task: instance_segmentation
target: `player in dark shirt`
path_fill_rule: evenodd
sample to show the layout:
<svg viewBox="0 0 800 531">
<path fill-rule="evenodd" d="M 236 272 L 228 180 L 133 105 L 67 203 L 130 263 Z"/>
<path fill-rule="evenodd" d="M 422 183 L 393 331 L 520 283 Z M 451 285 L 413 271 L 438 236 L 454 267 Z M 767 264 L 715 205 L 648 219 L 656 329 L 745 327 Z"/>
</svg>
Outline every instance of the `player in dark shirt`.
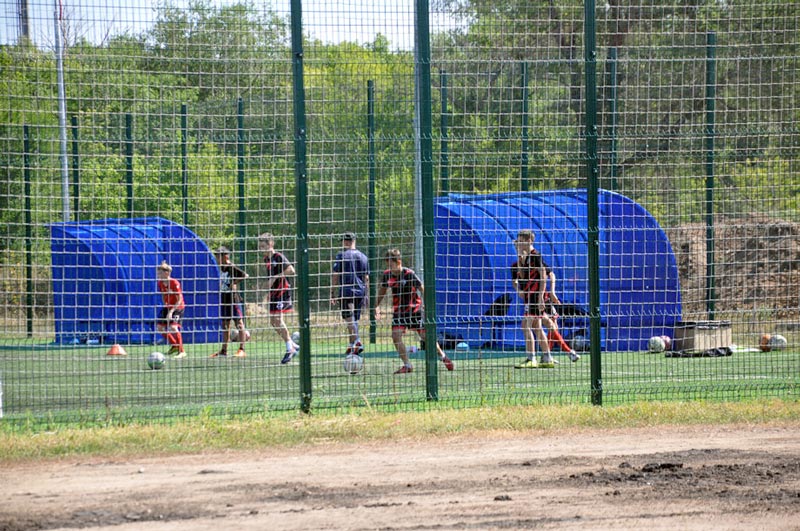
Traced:
<svg viewBox="0 0 800 531">
<path fill-rule="evenodd" d="M 423 305 L 422 296 L 425 290 L 419 278 L 413 270 L 402 265 L 402 259 L 400 251 L 396 249 L 390 249 L 386 254 L 387 269 L 383 272 L 376 302 L 376 318 L 380 319 L 380 304 L 388 291 L 392 291 L 392 339 L 403 365 L 395 374 L 403 374 L 413 372 L 413 367 L 409 359 L 406 347 L 403 341 L 403 335 L 407 329 L 415 331 L 422 342 L 426 343 L 423 322 Z M 449 372 L 455 368 L 453 363 L 445 354 L 438 342 L 434 341 L 438 356 Z"/>
<path fill-rule="evenodd" d="M 542 324 L 542 320 L 545 315 L 545 289 L 547 284 L 545 267 L 541 256 L 533 246 L 534 238 L 533 232 L 529 230 L 520 230 L 514 243 L 517 254 L 517 260 L 511 265 L 511 276 L 514 287 L 524 304 L 522 326 L 527 355 L 526 360 L 514 366 L 518 368 L 553 368 L 555 363 L 550 353 L 549 345 Z M 536 344 L 538 340 L 542 352 L 540 362 L 536 361 Z"/>
<path fill-rule="evenodd" d="M 292 286 L 289 279 L 295 275 L 294 267 L 287 257 L 274 249 L 274 237 L 269 232 L 259 235 L 258 242 L 259 249 L 263 254 L 263 260 L 267 273 L 268 305 L 271 325 L 286 345 L 286 352 L 281 361 L 282 365 L 290 362 L 299 350 L 299 346 L 291 338 L 290 333 L 284 321 L 284 314 L 292 311 L 293 307 L 292 298 Z"/>
<path fill-rule="evenodd" d="M 222 357 L 227 356 L 227 346 L 231 338 L 230 327 L 232 323 L 238 332 L 239 348 L 233 356 L 240 357 L 245 357 L 245 342 L 249 339 L 250 333 L 245 329 L 243 303 L 240 292 L 240 285 L 248 276 L 245 271 L 234 265 L 230 259 L 230 250 L 224 246 L 217 249 L 216 258 L 220 271 L 220 311 L 223 328 L 223 342 L 219 351 L 211 355 L 211 357 Z"/>
<path fill-rule="evenodd" d="M 355 247 L 355 235 L 350 232 L 345 232 L 342 237 L 343 249 L 337 253 L 332 267 L 331 288 L 331 305 L 339 307 L 342 317 L 347 324 L 349 343 L 346 354 L 355 354 L 360 356 L 363 352 L 363 345 L 359 337 L 359 321 L 364 308 L 369 309 L 369 262 L 366 256 Z"/>
</svg>

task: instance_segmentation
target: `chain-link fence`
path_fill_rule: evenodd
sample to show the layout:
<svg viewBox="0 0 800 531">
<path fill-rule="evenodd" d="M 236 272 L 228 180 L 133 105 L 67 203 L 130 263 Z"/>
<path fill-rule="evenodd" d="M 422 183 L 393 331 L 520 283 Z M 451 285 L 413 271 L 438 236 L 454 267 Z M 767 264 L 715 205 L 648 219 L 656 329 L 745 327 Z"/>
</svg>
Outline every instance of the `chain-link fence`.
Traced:
<svg viewBox="0 0 800 531">
<path fill-rule="evenodd" d="M 800 377 L 800 222 L 798 211 L 798 80 L 800 8 L 794 1 L 613 2 L 381 1 L 252 3 L 176 1 L 155 7 L 107 0 L 93 4 L 21 0 L 0 13 L 2 239 L 0 243 L 0 377 L 4 418 L 97 421 L 352 406 L 414 408 L 435 402 L 456 406 L 526 402 L 585 402 L 795 395 Z M 169 262 L 184 302 L 158 289 L 157 266 Z M 155 350 L 166 355 L 163 369 L 151 369 L 147 360 Z M 535 253 L 519 241 L 531 231 Z M 216 251 L 227 246 L 232 269 Z"/>
</svg>

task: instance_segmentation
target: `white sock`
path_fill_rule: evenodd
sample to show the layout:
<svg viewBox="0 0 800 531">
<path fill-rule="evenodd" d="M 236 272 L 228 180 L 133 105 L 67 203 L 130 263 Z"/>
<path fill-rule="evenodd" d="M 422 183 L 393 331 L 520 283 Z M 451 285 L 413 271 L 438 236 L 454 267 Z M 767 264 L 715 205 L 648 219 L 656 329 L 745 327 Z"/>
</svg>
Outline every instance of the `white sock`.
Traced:
<svg viewBox="0 0 800 531">
<path fill-rule="evenodd" d="M 287 351 L 289 351 L 293 350 L 294 346 L 294 343 L 290 340 L 286 342 L 286 347 Z"/>
</svg>

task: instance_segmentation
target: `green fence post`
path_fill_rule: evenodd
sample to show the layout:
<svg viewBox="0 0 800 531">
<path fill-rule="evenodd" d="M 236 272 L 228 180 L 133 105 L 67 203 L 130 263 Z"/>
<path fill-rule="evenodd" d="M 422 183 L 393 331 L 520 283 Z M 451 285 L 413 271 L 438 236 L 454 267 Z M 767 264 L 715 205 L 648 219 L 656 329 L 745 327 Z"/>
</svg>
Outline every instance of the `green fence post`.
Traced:
<svg viewBox="0 0 800 531">
<path fill-rule="evenodd" d="M 449 154 L 448 131 L 448 95 L 447 90 L 448 76 L 446 71 L 442 70 L 440 73 L 440 89 L 441 105 L 440 128 L 441 139 L 440 146 L 440 193 L 443 195 L 449 193 Z"/>
<path fill-rule="evenodd" d="M 433 210 L 434 204 L 432 133 L 429 10 L 428 0 L 416 0 L 416 22 L 417 26 L 416 37 L 417 62 L 418 110 L 420 133 L 420 147 L 421 183 L 423 246 L 424 294 L 426 349 L 426 387 L 428 400 L 438 400 L 438 353 L 435 347 L 437 339 L 436 320 L 435 251 L 435 239 Z"/>
<path fill-rule="evenodd" d="M 585 21 L 584 28 L 585 48 L 586 106 L 585 121 L 587 180 L 587 203 L 588 263 L 591 359 L 590 367 L 591 377 L 591 402 L 596 405 L 602 405 L 602 370 L 600 349 L 601 321 L 599 271 L 599 207 L 598 203 L 599 183 L 597 152 L 597 107 L 596 58 L 596 35 L 595 0 L 585 0 Z"/>
<path fill-rule="evenodd" d="M 618 78 L 617 73 L 617 50 L 614 46 L 608 49 L 609 95 L 609 126 L 608 130 L 609 140 L 609 174 L 612 190 L 616 191 L 618 187 L 617 182 L 618 169 L 617 146 L 617 82 Z"/>
<path fill-rule="evenodd" d="M 72 142 L 72 154 L 73 176 L 72 189 L 73 187 L 73 220 L 77 222 L 80 218 L 80 194 L 79 147 L 79 135 L 78 120 L 76 116 L 72 116 L 71 120 Z"/>
<path fill-rule="evenodd" d="M 529 153 L 528 130 L 529 126 L 528 121 L 528 110 L 529 112 L 528 101 L 529 97 L 528 90 L 528 64 L 524 60 L 521 64 L 522 109 L 521 154 L 521 160 L 520 164 L 521 190 L 526 191 L 530 190 L 529 175 Z"/>
<path fill-rule="evenodd" d="M 189 222 L 188 215 L 189 206 L 188 199 L 188 120 L 187 112 L 188 114 L 187 104 L 181 104 L 181 164 L 182 186 L 182 205 L 183 215 L 182 217 L 184 226 L 188 226 Z"/>
<path fill-rule="evenodd" d="M 369 342 L 374 345 L 377 340 L 377 322 L 374 304 L 372 304 L 377 298 L 378 276 L 379 265 L 377 255 L 375 232 L 376 228 L 376 200 L 375 196 L 376 184 L 375 144 L 374 89 L 374 80 L 368 80 L 367 90 L 368 110 L 367 122 L 368 128 L 368 164 L 369 168 L 368 187 L 368 258 L 370 266 L 370 277 L 369 294 L 371 303 L 369 316 L 370 322 Z"/>
<path fill-rule="evenodd" d="M 310 319 L 308 299 L 309 289 L 308 220 L 306 141 L 307 137 L 303 67 L 302 0 L 291 0 L 291 33 L 293 68 L 293 98 L 294 120 L 295 174 L 296 191 L 295 196 L 297 216 L 296 237 L 298 299 L 297 304 L 300 323 L 301 345 L 300 368 L 301 411 L 309 412 L 313 395 L 310 353 Z"/>
<path fill-rule="evenodd" d="M 27 337 L 31 338 L 33 334 L 33 295 L 34 291 L 32 279 L 32 227 L 31 182 L 30 137 L 28 125 L 23 125 L 23 159 L 24 195 L 25 241 L 25 264 L 26 286 L 26 315 Z"/>
<path fill-rule="evenodd" d="M 133 159 L 134 155 L 133 134 L 133 121 L 132 114 L 126 112 L 125 121 L 126 154 L 125 158 L 126 164 L 126 179 L 127 201 L 127 209 L 129 217 L 133 217 L 134 213 L 134 163 Z"/>
<path fill-rule="evenodd" d="M 706 308 L 708 320 L 713 320 L 715 316 L 715 257 L 714 246 L 715 242 L 714 227 L 714 161 L 715 139 L 715 123 L 716 61 L 715 57 L 716 37 L 715 32 L 708 32 L 707 37 L 706 88 L 706 187 L 705 193 L 706 209 Z"/>
<path fill-rule="evenodd" d="M 237 227 L 237 237 L 238 241 L 236 247 L 238 253 L 237 258 L 239 264 L 245 264 L 245 258 L 246 227 L 245 174 L 245 141 L 243 100 L 240 96 L 237 101 L 237 186 L 238 204 Z"/>
</svg>

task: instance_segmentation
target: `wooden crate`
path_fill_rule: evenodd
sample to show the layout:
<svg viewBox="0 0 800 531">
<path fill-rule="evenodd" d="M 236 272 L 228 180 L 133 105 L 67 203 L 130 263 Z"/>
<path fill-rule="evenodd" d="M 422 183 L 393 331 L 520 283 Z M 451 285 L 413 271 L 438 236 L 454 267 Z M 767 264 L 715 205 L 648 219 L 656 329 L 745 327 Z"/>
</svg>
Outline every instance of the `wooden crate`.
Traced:
<svg viewBox="0 0 800 531">
<path fill-rule="evenodd" d="M 723 347 L 729 347 L 732 343 L 732 331 L 730 321 L 698 321 L 694 322 L 680 322 L 675 325 L 673 343 L 673 349 L 677 351 L 703 351 Z"/>
</svg>

